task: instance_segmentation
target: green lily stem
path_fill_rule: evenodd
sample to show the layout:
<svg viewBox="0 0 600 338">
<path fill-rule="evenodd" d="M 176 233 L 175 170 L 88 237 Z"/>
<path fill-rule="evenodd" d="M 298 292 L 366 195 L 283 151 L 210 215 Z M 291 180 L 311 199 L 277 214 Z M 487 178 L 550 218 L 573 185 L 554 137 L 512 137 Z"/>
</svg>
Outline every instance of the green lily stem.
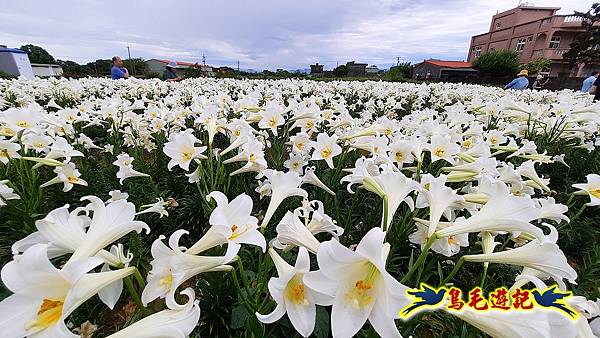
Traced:
<svg viewBox="0 0 600 338">
<path fill-rule="evenodd" d="M 489 266 L 489 262 L 485 262 L 487 263 L 484 263 L 484 268 L 482 274 L 480 285 L 481 288 L 483 289 Z"/>
<path fill-rule="evenodd" d="M 447 277 L 445 278 L 444 279 L 440 285 L 442 286 L 444 285 L 455 276 L 458 271 L 464 262 L 464 257 L 461 257 L 456 263 L 453 269 Z"/>
<path fill-rule="evenodd" d="M 586 208 L 587 206 L 587 204 L 583 204 L 581 208 L 578 211 L 570 220 L 570 222 L 572 222 L 579 217 Z"/>
<path fill-rule="evenodd" d="M 132 297 L 134 301 L 144 315 L 148 315 L 149 313 L 147 309 L 142 303 L 139 295 L 137 291 L 136 291 L 132 281 L 131 276 L 129 276 L 124 278 L 124 282 L 129 293 Z"/>
<path fill-rule="evenodd" d="M 145 280 L 138 269 L 136 268 L 134 272 L 134 276 L 137 282 L 139 287 L 143 290 L 144 289 L 146 285 Z"/>
<path fill-rule="evenodd" d="M 427 241 L 422 249 L 421 253 L 415 262 L 410 268 L 408 272 L 404 276 L 400 282 L 404 284 L 406 282 L 407 282 L 414 273 L 420 266 L 424 264 L 426 258 L 429 250 L 433 244 L 437 239 L 437 238 L 434 233 Z"/>
<path fill-rule="evenodd" d="M 244 288 L 249 288 L 249 282 L 247 278 L 247 276 L 244 269 L 243 264 L 240 258 L 238 256 L 237 262 L 240 272 L 243 285 L 244 285 Z"/>
<path fill-rule="evenodd" d="M 234 283 L 237 289 L 239 298 L 241 302 L 241 303 L 247 311 L 249 313 L 254 313 L 254 309 L 252 307 L 248 302 L 248 301 L 243 295 L 241 291 L 242 289 L 239 283 L 239 281 L 235 269 L 231 270 Z"/>
<path fill-rule="evenodd" d="M 387 195 L 384 195 L 383 198 L 383 214 L 382 223 L 381 227 L 383 231 L 387 231 L 388 229 L 388 214 L 389 204 L 388 200 Z"/>
</svg>

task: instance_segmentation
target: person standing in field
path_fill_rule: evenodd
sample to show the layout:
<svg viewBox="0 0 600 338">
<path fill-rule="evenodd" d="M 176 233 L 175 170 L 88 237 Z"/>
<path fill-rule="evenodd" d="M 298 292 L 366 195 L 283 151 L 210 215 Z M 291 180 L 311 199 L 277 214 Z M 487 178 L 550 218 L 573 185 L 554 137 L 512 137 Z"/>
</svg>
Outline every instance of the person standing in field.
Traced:
<svg viewBox="0 0 600 338">
<path fill-rule="evenodd" d="M 524 90 L 525 89 L 529 86 L 529 81 L 527 77 L 528 75 L 528 71 L 526 70 L 522 70 L 517 74 L 517 78 L 513 79 L 510 83 L 505 86 L 504 89 Z"/>
<path fill-rule="evenodd" d="M 536 79 L 533 84 L 532 86 L 534 90 L 543 90 L 544 86 L 549 82 L 549 78 L 546 78 L 544 82 L 544 76 L 540 74 L 538 75 L 537 75 Z"/>
<path fill-rule="evenodd" d="M 113 66 L 111 69 L 111 75 L 112 79 L 118 79 L 125 78 L 125 79 L 129 78 L 129 73 L 127 69 L 128 68 L 123 67 L 123 63 L 122 59 L 118 56 L 115 56 L 112 58 Z"/>
<path fill-rule="evenodd" d="M 165 67 L 164 76 L 165 80 L 171 82 L 178 81 L 182 80 L 182 78 L 178 76 L 176 71 L 177 67 L 177 63 L 175 62 L 171 62 Z"/>
<path fill-rule="evenodd" d="M 596 71 L 595 71 L 588 77 L 583 81 L 582 85 L 581 92 L 588 93 L 591 91 L 592 87 L 600 74 L 600 72 Z"/>
</svg>

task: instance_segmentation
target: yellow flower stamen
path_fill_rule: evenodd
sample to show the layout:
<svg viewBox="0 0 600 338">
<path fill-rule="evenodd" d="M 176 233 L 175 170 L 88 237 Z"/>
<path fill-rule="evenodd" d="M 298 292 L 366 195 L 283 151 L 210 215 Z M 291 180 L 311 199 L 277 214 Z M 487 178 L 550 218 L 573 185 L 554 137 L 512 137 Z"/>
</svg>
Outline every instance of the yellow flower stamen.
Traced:
<svg viewBox="0 0 600 338">
<path fill-rule="evenodd" d="M 329 147 L 322 149 L 321 151 L 321 155 L 323 158 L 327 158 L 331 156 L 332 152 L 332 149 Z"/>
<path fill-rule="evenodd" d="M 354 282 L 349 289 L 349 291 L 345 294 L 347 302 L 354 308 L 359 309 L 369 305 L 374 301 L 373 289 L 376 278 L 379 276 L 379 272 L 373 264 L 369 262 L 370 263 L 366 263 L 368 271 L 365 278 L 359 279 Z"/>
<path fill-rule="evenodd" d="M 308 305 L 308 301 L 305 297 L 305 288 L 300 274 L 296 274 L 288 283 L 285 289 L 285 294 L 288 299 L 292 302 L 297 305 Z"/>
<path fill-rule="evenodd" d="M 271 117 L 268 122 L 268 125 L 272 128 L 276 126 L 277 121 L 276 117 Z"/>
<path fill-rule="evenodd" d="M 443 157 L 445 154 L 446 150 L 442 148 L 439 148 L 435 150 L 434 153 L 437 157 Z"/>
<path fill-rule="evenodd" d="M 38 332 L 47 328 L 53 325 L 61 319 L 64 302 L 61 300 L 43 299 L 42 303 L 37 313 L 37 318 L 30 321 L 25 324 L 25 329 L 28 331 Z"/>
<path fill-rule="evenodd" d="M 597 189 L 592 189 L 589 191 L 590 195 L 591 195 L 597 198 L 600 198 L 600 188 L 595 188 Z"/>
<path fill-rule="evenodd" d="M 171 272 L 169 270 L 169 274 L 159 280 L 159 285 L 164 287 L 166 290 L 170 290 L 172 286 L 173 280 L 173 276 Z"/>
</svg>

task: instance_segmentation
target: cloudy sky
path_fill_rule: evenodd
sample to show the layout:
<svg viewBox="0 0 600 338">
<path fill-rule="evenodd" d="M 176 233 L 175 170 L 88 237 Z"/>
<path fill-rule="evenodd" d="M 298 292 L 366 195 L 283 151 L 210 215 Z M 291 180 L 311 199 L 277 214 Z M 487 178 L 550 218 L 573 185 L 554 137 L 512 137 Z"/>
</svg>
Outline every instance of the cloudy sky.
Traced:
<svg viewBox="0 0 600 338">
<path fill-rule="evenodd" d="M 387 67 L 399 57 L 404 61 L 421 61 L 426 58 L 465 60 L 471 36 L 488 31 L 492 14 L 515 7 L 519 0 L 403 0 L 352 1 L 348 0 L 292 0 L 145 1 L 69 0 L 22 1 L 0 0 L 0 44 L 16 47 L 30 43 L 42 46 L 58 59 L 68 59 L 83 63 L 100 58 L 109 58 L 114 55 L 126 55 L 126 45 L 130 45 L 132 57 L 156 58 L 196 62 L 205 54 L 207 64 L 236 66 L 239 59 L 240 67 L 245 69 L 306 68 L 315 61 L 324 64 L 328 70 L 338 63 L 354 60 Z M 534 5 L 563 7 L 560 13 L 570 14 L 573 10 L 587 10 L 593 2 L 588 0 L 537 0 Z"/>
</svg>

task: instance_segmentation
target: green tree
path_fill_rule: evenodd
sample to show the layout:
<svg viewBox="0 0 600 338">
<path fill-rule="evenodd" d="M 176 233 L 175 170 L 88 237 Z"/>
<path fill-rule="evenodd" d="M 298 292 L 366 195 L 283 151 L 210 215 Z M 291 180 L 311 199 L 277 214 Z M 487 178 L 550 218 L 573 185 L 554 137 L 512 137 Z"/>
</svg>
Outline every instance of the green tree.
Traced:
<svg viewBox="0 0 600 338">
<path fill-rule="evenodd" d="M 21 50 L 27 52 L 29 59 L 31 63 L 54 64 L 56 62 L 53 56 L 43 48 L 32 44 L 28 44 L 20 47 Z"/>
<path fill-rule="evenodd" d="M 403 81 L 405 78 L 404 74 L 401 68 L 399 67 L 391 67 L 388 71 L 384 73 L 381 77 L 382 80 L 390 81 L 394 82 L 399 81 Z"/>
<path fill-rule="evenodd" d="M 343 77 L 347 76 L 347 66 L 345 65 L 340 65 L 334 69 L 332 73 L 333 73 L 334 77 Z"/>
<path fill-rule="evenodd" d="M 563 54 L 563 57 L 571 62 L 571 64 L 580 63 L 594 63 L 600 61 L 600 28 L 597 24 L 600 20 L 600 3 L 594 3 L 588 11 L 584 13 L 580 12 L 576 12 L 573 14 L 583 18 L 582 24 L 585 29 L 585 32 L 578 34 L 570 45 L 570 50 Z"/>
<path fill-rule="evenodd" d="M 81 65 L 73 61 L 69 60 L 64 61 L 59 59 L 57 62 L 62 68 L 64 73 L 63 75 L 67 77 L 86 77 L 84 76 L 94 75 L 94 71 L 86 65 Z"/>
<path fill-rule="evenodd" d="M 518 72 L 519 68 L 519 55 L 516 51 L 504 50 L 496 50 L 483 53 L 478 57 L 477 57 L 473 63 L 473 67 L 478 70 L 482 74 L 496 76 L 511 76 Z"/>
<path fill-rule="evenodd" d="M 396 66 L 392 66 L 387 72 L 383 74 L 381 78 L 388 81 L 401 81 L 407 78 L 411 77 L 414 66 L 409 62 L 404 62 Z"/>
<path fill-rule="evenodd" d="M 538 58 L 536 59 L 531 61 L 525 65 L 525 69 L 527 69 L 530 75 L 534 75 L 545 69 L 549 69 L 551 65 L 551 61 L 549 59 L 543 58 Z"/>
<path fill-rule="evenodd" d="M 124 59 L 123 62 L 124 67 L 128 69 L 130 75 L 146 75 L 148 71 L 147 65 L 146 64 L 142 58 L 133 58 L 131 59 Z"/>
<path fill-rule="evenodd" d="M 96 76 L 101 76 L 110 75 L 112 64 L 113 66 L 112 60 L 108 59 L 99 59 L 95 61 L 87 64 L 87 65 L 93 72 Z"/>
</svg>

